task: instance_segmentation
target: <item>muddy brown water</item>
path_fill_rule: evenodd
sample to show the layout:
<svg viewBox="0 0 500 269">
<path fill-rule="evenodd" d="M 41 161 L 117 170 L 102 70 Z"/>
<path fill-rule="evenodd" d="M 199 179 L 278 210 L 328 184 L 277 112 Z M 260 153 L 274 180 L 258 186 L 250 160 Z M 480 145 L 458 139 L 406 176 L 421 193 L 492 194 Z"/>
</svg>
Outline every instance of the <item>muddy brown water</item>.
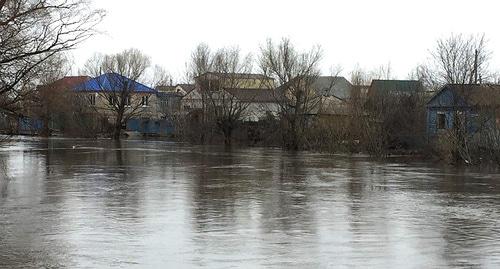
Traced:
<svg viewBox="0 0 500 269">
<path fill-rule="evenodd" d="M 11 144 L 0 146 L 0 268 L 461 268 L 500 268 L 500 172 L 492 168 L 453 168 L 422 161 L 406 162 L 400 159 L 376 161 L 360 156 L 337 156 L 309 153 L 290 153 L 275 149 L 256 148 L 227 150 L 211 146 L 195 146 L 158 141 L 123 141 L 119 144 L 108 140 L 90 140 L 15 138 Z"/>
</svg>

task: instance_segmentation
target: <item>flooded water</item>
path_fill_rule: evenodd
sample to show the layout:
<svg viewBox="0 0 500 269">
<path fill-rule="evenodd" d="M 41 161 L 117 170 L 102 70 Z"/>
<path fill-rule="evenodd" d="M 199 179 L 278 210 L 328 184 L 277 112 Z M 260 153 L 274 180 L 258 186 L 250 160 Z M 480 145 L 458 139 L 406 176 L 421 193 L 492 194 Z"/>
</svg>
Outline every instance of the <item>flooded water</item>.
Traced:
<svg viewBox="0 0 500 269">
<path fill-rule="evenodd" d="M 449 168 L 421 162 L 406 163 L 400 160 L 377 162 L 364 157 L 333 156 L 309 153 L 293 154 L 276 149 L 235 149 L 230 151 L 219 148 L 149 141 L 123 141 L 119 144 L 105 140 L 98 141 L 53 139 L 49 140 L 25 139 L 0 147 L 0 201 L 0 268 L 422 268 L 500 268 L 500 175 L 498 171 L 475 168 L 466 169 Z"/>
</svg>

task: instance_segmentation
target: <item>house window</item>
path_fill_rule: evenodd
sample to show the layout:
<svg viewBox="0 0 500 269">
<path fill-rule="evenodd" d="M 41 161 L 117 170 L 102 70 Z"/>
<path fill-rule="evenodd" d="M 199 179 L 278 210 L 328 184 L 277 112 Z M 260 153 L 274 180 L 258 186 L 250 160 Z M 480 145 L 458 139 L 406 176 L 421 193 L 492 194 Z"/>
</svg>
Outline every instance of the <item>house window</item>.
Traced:
<svg viewBox="0 0 500 269">
<path fill-rule="evenodd" d="M 438 112 L 437 115 L 437 129 L 446 129 L 446 114 L 443 112 Z"/>
<path fill-rule="evenodd" d="M 481 122 L 480 123 L 480 118 L 478 113 L 476 112 L 471 112 L 470 115 L 470 123 L 474 128 L 478 128 L 479 127 Z"/>
<path fill-rule="evenodd" d="M 91 106 L 95 106 L 96 104 L 96 95 L 92 93 L 93 94 L 89 94 L 89 103 Z"/>
<path fill-rule="evenodd" d="M 109 105 L 113 106 L 114 105 L 117 103 L 117 100 L 115 96 L 110 96 L 108 100 L 109 101 Z"/>
<path fill-rule="evenodd" d="M 142 96 L 141 103 L 142 106 L 147 107 L 149 104 L 149 96 Z"/>
</svg>

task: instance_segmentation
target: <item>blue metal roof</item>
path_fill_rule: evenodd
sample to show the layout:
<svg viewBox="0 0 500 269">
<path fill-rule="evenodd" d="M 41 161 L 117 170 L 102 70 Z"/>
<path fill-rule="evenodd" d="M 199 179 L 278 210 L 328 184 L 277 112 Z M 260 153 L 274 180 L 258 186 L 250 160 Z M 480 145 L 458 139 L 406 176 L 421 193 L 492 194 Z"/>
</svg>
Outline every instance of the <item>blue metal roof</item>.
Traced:
<svg viewBox="0 0 500 269">
<path fill-rule="evenodd" d="M 74 87 L 74 91 L 86 91 L 95 92 L 118 91 L 122 91 L 123 89 L 127 89 L 133 92 L 150 93 L 156 93 L 156 90 L 138 82 L 118 74 L 114 73 L 107 73 L 94 78 L 89 80 L 83 83 L 79 84 Z"/>
</svg>

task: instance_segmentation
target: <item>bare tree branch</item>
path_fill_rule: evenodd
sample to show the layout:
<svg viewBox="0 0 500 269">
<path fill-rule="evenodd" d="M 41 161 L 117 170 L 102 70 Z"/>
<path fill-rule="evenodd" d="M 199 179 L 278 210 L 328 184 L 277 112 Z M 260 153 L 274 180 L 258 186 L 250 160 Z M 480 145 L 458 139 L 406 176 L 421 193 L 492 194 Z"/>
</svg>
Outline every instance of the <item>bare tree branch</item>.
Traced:
<svg viewBox="0 0 500 269">
<path fill-rule="evenodd" d="M 29 91 L 30 85 L 34 84 L 44 76 L 40 69 L 43 64 L 57 54 L 72 49 L 85 40 L 96 33 L 95 26 L 100 22 L 104 15 L 104 11 L 92 9 L 87 0 L 36 0 L 32 1 L 14 0 L 1 0 L 0 5 L 0 97 L 5 101 L 0 104 L 0 108 L 12 110 L 19 109 L 18 104 Z"/>
<path fill-rule="evenodd" d="M 289 39 L 283 39 L 279 44 L 275 45 L 272 40 L 268 40 L 265 46 L 261 48 L 261 54 L 259 60 L 260 69 L 263 74 L 276 79 L 281 86 L 276 91 L 276 101 L 279 105 L 280 109 L 279 115 L 281 120 L 285 146 L 291 149 L 297 150 L 303 145 L 305 137 L 305 132 L 307 125 L 307 116 L 317 109 L 321 101 L 321 97 L 311 88 L 319 75 L 319 63 L 322 57 L 322 49 L 318 46 L 314 47 L 308 52 L 297 52 Z"/>
</svg>

